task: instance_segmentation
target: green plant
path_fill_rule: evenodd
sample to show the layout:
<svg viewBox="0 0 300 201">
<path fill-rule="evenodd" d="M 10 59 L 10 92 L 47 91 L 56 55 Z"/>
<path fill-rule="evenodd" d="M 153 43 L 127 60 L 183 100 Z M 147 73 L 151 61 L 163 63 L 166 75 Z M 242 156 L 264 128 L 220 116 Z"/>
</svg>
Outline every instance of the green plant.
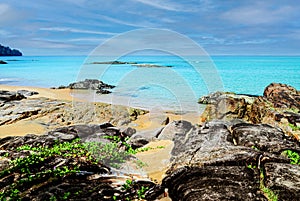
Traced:
<svg viewBox="0 0 300 201">
<path fill-rule="evenodd" d="M 142 186 L 141 188 L 137 190 L 138 199 L 145 199 L 145 192 L 150 188 Z"/>
<path fill-rule="evenodd" d="M 65 200 L 67 200 L 71 193 L 69 192 L 65 192 L 62 199 Z"/>
<path fill-rule="evenodd" d="M 131 189 L 133 185 L 133 181 L 131 180 L 126 180 L 126 181 L 122 186 L 122 190 L 127 190 Z"/>
<path fill-rule="evenodd" d="M 261 168 L 260 173 L 260 188 L 261 190 L 265 195 L 269 201 L 278 201 L 278 195 L 270 189 L 265 186 L 264 181 L 265 177 L 264 172 Z"/>
<path fill-rule="evenodd" d="M 31 151 L 31 154 L 27 156 L 15 159 L 10 162 L 10 167 L 0 172 L 0 179 L 4 177 L 13 172 L 19 173 L 20 175 L 19 179 L 9 186 L 9 188 L 4 191 L 0 191 L 0 200 L 5 200 L 8 198 L 11 200 L 20 200 L 20 193 L 19 189 L 21 189 L 37 181 L 40 181 L 46 178 L 58 178 L 63 177 L 67 175 L 73 174 L 78 172 L 79 168 L 77 166 L 73 165 L 50 168 L 45 166 L 46 161 L 59 155 L 60 157 L 69 158 L 79 157 L 88 155 L 88 152 L 85 150 L 83 145 L 79 142 L 79 138 L 71 142 L 55 143 L 52 147 L 37 145 L 39 146 L 24 145 L 17 148 L 16 151 L 28 150 Z M 67 194 L 63 196 L 66 197 L 70 196 Z M 52 199 L 56 198 L 52 196 Z"/>
<path fill-rule="evenodd" d="M 289 123 L 289 127 L 291 127 L 293 131 L 297 131 L 300 130 L 300 127 L 296 126 L 293 124 Z"/>
<path fill-rule="evenodd" d="M 252 169 L 256 169 L 256 166 L 251 164 L 250 164 L 246 166 L 248 167 L 246 168 Z"/>
<path fill-rule="evenodd" d="M 290 159 L 291 163 L 292 164 L 296 164 L 300 165 L 300 156 L 297 152 L 290 150 L 286 150 L 282 153 L 285 155 Z"/>
</svg>

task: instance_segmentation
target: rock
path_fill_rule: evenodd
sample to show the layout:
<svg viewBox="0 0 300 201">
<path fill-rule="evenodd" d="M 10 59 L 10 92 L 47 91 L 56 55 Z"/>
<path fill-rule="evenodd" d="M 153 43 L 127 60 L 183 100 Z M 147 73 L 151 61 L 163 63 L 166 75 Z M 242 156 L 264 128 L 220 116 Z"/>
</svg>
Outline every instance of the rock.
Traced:
<svg viewBox="0 0 300 201">
<path fill-rule="evenodd" d="M 251 123 L 258 124 L 262 123 L 269 124 L 273 126 L 280 127 L 283 131 L 299 140 L 300 138 L 294 131 L 290 129 L 291 125 L 295 127 L 300 124 L 300 92 L 290 86 L 283 84 L 272 83 L 264 90 L 264 96 L 257 96 L 245 95 L 229 93 L 217 92 L 201 98 L 198 102 L 208 104 L 205 110 L 201 116 L 201 121 L 203 122 L 215 119 L 220 119 L 229 120 L 238 118 Z"/>
<path fill-rule="evenodd" d="M 96 90 L 96 93 L 101 94 L 107 94 L 112 92 L 107 89 L 111 89 L 115 87 L 115 86 L 103 83 L 104 82 L 94 79 L 86 79 L 83 81 L 81 81 L 69 84 L 68 88 L 73 89 L 88 90 L 88 89 L 92 90 Z"/>
<path fill-rule="evenodd" d="M 26 97 L 27 97 L 39 94 L 38 92 L 25 90 L 18 90 L 17 93 L 18 94 L 22 95 Z"/>
<path fill-rule="evenodd" d="M 25 96 L 21 94 L 14 92 L 7 91 L 1 90 L 0 91 L 0 101 L 4 101 L 6 102 L 16 100 L 21 100 L 25 98 Z"/>
<path fill-rule="evenodd" d="M 192 124 L 191 123 L 184 120 L 179 120 L 181 121 L 175 121 L 171 123 L 168 124 L 161 132 L 158 136 L 158 139 L 163 140 L 173 140 L 175 135 L 181 133 L 184 135 L 188 133 L 192 128 Z"/>
<path fill-rule="evenodd" d="M 131 137 L 132 136 L 136 133 L 136 129 L 129 127 L 124 127 L 120 129 L 120 132 L 125 136 Z"/>
<path fill-rule="evenodd" d="M 150 142 L 149 139 L 148 139 L 141 137 L 138 138 L 138 137 L 134 138 L 133 138 L 128 141 L 128 144 L 134 149 L 136 149 L 142 147 Z"/>
<path fill-rule="evenodd" d="M 173 200 L 180 201 L 200 201 L 205 200 L 210 201 L 217 201 L 244 200 L 251 201 L 256 200 L 267 201 L 268 199 L 263 196 L 259 191 L 259 186 L 256 181 L 259 178 L 255 178 L 252 170 L 246 167 L 236 166 L 207 166 L 205 167 L 188 167 L 180 169 L 164 180 L 164 184 L 169 188 L 169 195 Z"/>
<path fill-rule="evenodd" d="M 169 124 L 170 120 L 169 117 L 165 117 L 167 118 L 161 123 L 161 125 L 165 125 Z"/>
<path fill-rule="evenodd" d="M 138 64 L 135 62 L 129 62 L 115 61 L 105 61 L 101 62 L 93 62 L 90 64 L 110 64 L 114 65 L 125 64 Z"/>
<path fill-rule="evenodd" d="M 8 63 L 2 60 L 0 60 L 0 64 L 6 64 Z"/>
<path fill-rule="evenodd" d="M 165 66 L 153 64 L 132 64 L 132 66 L 140 67 L 149 68 L 169 68 L 174 66 L 169 65 Z"/>
<path fill-rule="evenodd" d="M 276 83 L 272 83 L 265 88 L 264 93 L 264 97 L 266 97 L 269 101 L 273 103 L 275 107 L 278 107 L 283 108 L 281 107 L 288 108 L 294 108 L 299 110 L 300 108 L 300 91 L 298 91 L 294 88 L 291 86 L 284 84 Z"/>
<path fill-rule="evenodd" d="M 26 99 L 25 96 L 18 93 L 12 92 L 5 92 L 3 97 L 2 95 L 2 100 L 6 99 L 3 104 L 0 104 L 0 125 L 7 124 L 15 123 L 16 122 L 23 119 L 29 119 L 34 120 L 33 119 L 48 115 L 53 112 L 59 110 L 64 107 L 65 103 L 66 102 L 52 100 L 43 98 L 35 99 Z"/>
<path fill-rule="evenodd" d="M 192 126 L 189 132 L 177 132 L 174 136 L 174 147 L 172 151 L 172 161 L 170 169 L 167 171 L 167 175 L 163 181 L 163 187 L 168 188 L 171 198 L 179 201 L 196 200 L 268 200 L 265 196 L 260 188 L 260 170 L 264 170 L 266 164 L 276 162 L 286 164 L 290 162 L 280 154 L 283 150 L 291 148 L 299 150 L 299 144 L 291 138 L 286 136 L 281 130 L 267 125 L 257 125 L 241 123 L 238 121 L 226 121 L 216 120 L 206 123 L 200 127 Z M 290 173 L 297 177 L 298 173 Z"/>
<path fill-rule="evenodd" d="M 265 166 L 265 183 L 266 187 L 270 188 L 275 194 L 278 194 L 278 200 L 288 200 L 295 201 L 299 199 L 300 195 L 300 167 L 299 165 L 295 165 L 279 163 L 266 163 Z"/>
<path fill-rule="evenodd" d="M 137 148 L 141 147 L 149 143 L 149 142 L 154 140 L 158 138 L 157 137 L 161 132 L 163 128 L 159 128 L 157 129 L 142 131 L 140 131 L 132 135 L 129 141 L 128 142 L 132 147 Z"/>
<path fill-rule="evenodd" d="M 22 54 L 19 50 L 13 49 L 12 49 L 8 47 L 2 46 L 0 43 L 0 56 L 22 56 Z"/>
<path fill-rule="evenodd" d="M 254 147 L 261 151 L 280 154 L 283 151 L 287 149 L 292 149 L 299 148 L 295 143 L 292 138 L 284 134 L 282 130 L 277 128 L 272 127 L 268 125 L 261 124 L 259 125 L 247 124 L 238 124 L 231 127 L 232 135 L 232 142 L 237 145 L 242 146 L 250 147 Z"/>
<path fill-rule="evenodd" d="M 115 200 L 114 197 L 118 200 L 137 200 L 141 192 L 146 195 L 147 200 L 155 200 L 162 195 L 164 190 L 161 186 L 154 183 L 141 174 L 131 174 L 124 169 L 113 169 L 97 161 L 94 154 L 88 152 L 89 148 L 80 144 L 86 139 L 92 136 L 110 135 L 112 130 L 116 131 L 120 129 L 110 127 L 109 123 L 99 125 L 77 125 L 66 127 L 58 128 L 43 135 L 29 135 L 18 137 L 12 137 L 0 138 L 0 196 L 0 200 L 54 200 Z M 31 150 L 20 150 L 16 149 L 24 145 L 28 148 L 32 146 Z M 11 161 L 18 159 L 17 165 Z M 81 139 L 77 138 L 82 134 Z M 102 158 L 104 154 L 100 153 Z M 42 150 L 46 151 L 46 155 Z M 125 160 L 132 160 L 130 158 Z"/>
</svg>

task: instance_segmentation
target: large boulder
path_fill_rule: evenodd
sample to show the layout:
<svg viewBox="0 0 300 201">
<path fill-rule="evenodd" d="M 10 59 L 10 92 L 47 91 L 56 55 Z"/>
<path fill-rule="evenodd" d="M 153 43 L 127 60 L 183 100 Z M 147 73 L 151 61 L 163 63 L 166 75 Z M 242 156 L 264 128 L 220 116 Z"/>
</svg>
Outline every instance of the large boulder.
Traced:
<svg viewBox="0 0 300 201">
<path fill-rule="evenodd" d="M 264 123 L 279 127 L 289 134 L 300 140 L 300 134 L 295 130 L 300 130 L 300 92 L 290 86 L 283 84 L 273 83 L 266 87 L 263 96 L 240 95 L 232 93 L 217 92 L 203 97 L 198 102 L 208 104 L 205 110 L 201 116 L 201 121 L 203 122 L 218 119 L 229 120 L 238 118 L 254 124 Z"/>
<path fill-rule="evenodd" d="M 115 87 L 115 86 L 107 84 L 99 80 L 95 79 L 86 79 L 83 81 L 81 81 L 69 84 L 68 87 L 68 88 L 73 89 L 86 90 L 91 89 L 89 90 L 94 90 L 99 94 L 108 94 L 112 92 L 107 89 L 111 89 Z"/>
<path fill-rule="evenodd" d="M 274 104 L 274 107 L 287 108 L 294 108 L 299 110 L 300 108 L 300 91 L 297 91 L 294 87 L 284 84 L 276 83 L 272 83 L 265 88 L 264 93 L 263 95 L 271 102 Z"/>
<path fill-rule="evenodd" d="M 298 177 L 298 169 L 294 172 L 288 170 L 289 166 L 289 160 L 281 155 L 281 152 L 287 149 L 292 149 L 300 152 L 299 144 L 287 136 L 279 129 L 266 125 L 256 125 L 241 123 L 237 121 L 224 121 L 216 120 L 206 123 L 200 127 L 195 126 L 187 133 L 178 133 L 173 136 L 174 146 L 172 153 L 172 164 L 163 182 L 163 186 L 168 189 L 171 198 L 178 201 L 197 200 L 268 200 L 266 195 L 262 186 L 266 180 L 260 176 L 261 171 L 265 171 L 265 164 L 272 164 L 276 163 L 285 164 L 284 171 L 289 171 L 290 176 L 284 183 L 293 182 L 293 177 Z M 290 193 L 283 191 L 276 191 L 280 197 L 286 197 Z M 300 191 L 292 187 L 297 191 L 293 194 L 294 200 L 300 196 Z M 272 179 L 275 181 L 279 180 L 281 175 L 274 175 L 277 179 Z"/>
<path fill-rule="evenodd" d="M 17 100 L 21 100 L 25 98 L 26 97 L 22 94 L 15 92 L 10 91 L 0 90 L 0 101 L 9 102 L 7 101 Z"/>
</svg>

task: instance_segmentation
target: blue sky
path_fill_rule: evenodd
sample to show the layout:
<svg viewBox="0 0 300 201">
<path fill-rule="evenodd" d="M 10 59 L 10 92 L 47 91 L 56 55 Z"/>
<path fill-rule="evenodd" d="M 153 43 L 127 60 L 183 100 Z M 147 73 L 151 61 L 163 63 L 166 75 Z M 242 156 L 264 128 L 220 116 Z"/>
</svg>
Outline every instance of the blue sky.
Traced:
<svg viewBox="0 0 300 201">
<path fill-rule="evenodd" d="M 258 0 L 151 0 L 23 0 L 0 0 L 0 43 L 20 50 L 26 55 L 87 55 L 100 44 L 117 34 L 121 34 L 128 31 L 141 28 L 154 28 L 169 29 L 188 36 L 199 44 L 211 55 L 300 55 L 300 5 L 298 0 L 267 0 L 263 1 Z"/>
</svg>

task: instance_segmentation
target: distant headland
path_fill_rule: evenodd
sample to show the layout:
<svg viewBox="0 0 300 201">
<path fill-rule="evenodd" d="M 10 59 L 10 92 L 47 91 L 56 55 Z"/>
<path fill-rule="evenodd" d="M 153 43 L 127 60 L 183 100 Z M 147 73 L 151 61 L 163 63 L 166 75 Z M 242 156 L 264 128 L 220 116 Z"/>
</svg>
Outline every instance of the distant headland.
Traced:
<svg viewBox="0 0 300 201">
<path fill-rule="evenodd" d="M 13 49 L 12 49 L 8 47 L 2 46 L 0 43 L 0 56 L 22 56 L 22 54 L 19 50 Z"/>
</svg>

